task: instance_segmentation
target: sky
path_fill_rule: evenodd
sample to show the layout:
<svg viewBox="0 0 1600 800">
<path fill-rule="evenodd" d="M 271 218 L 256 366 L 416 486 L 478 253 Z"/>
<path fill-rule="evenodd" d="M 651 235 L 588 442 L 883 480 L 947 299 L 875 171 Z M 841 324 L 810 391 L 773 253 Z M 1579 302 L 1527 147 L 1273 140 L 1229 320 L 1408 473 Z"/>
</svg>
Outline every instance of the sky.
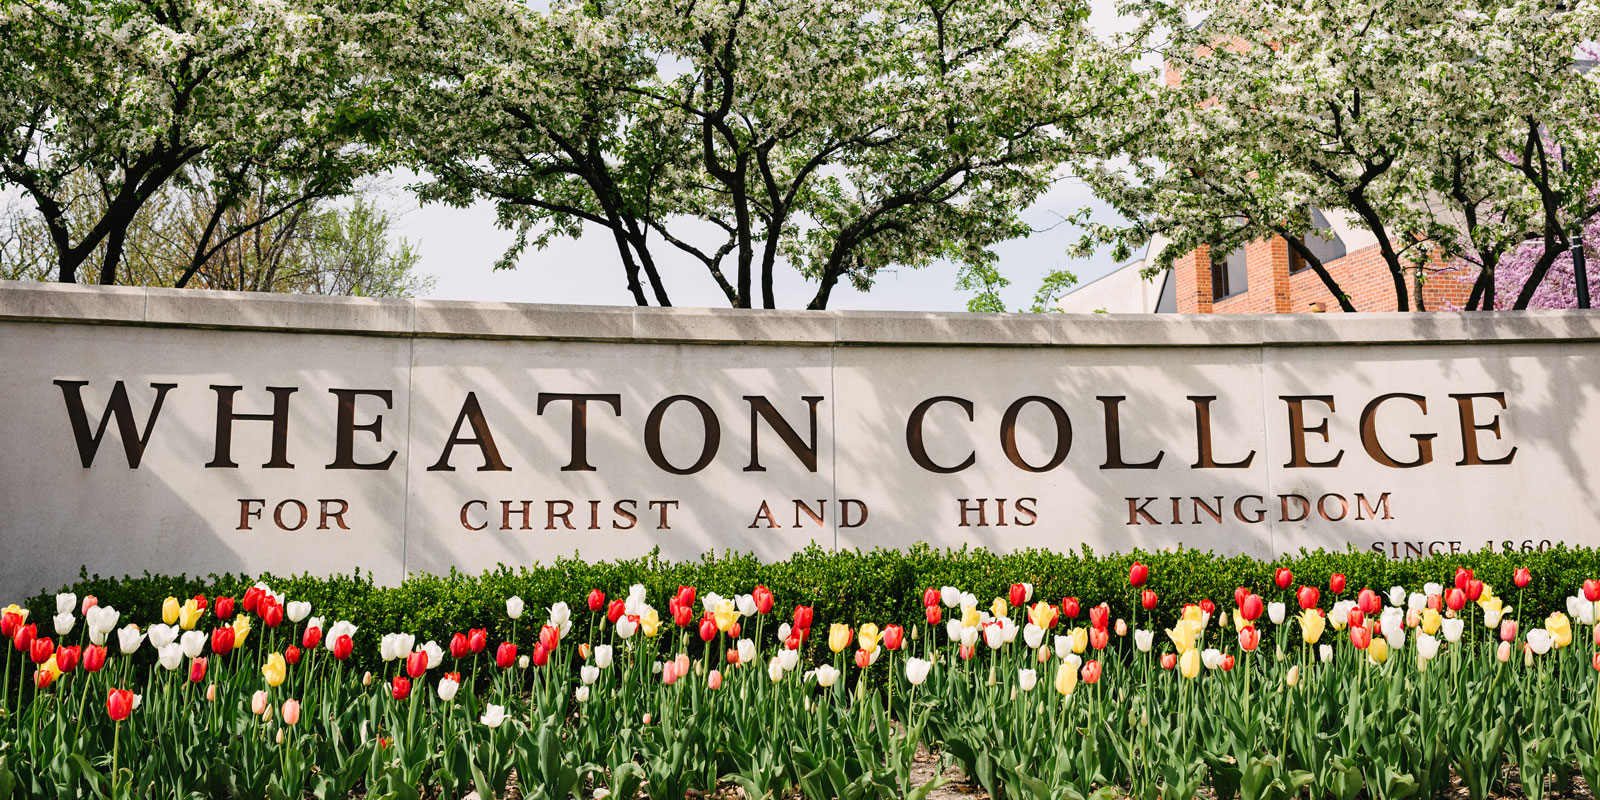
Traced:
<svg viewBox="0 0 1600 800">
<path fill-rule="evenodd" d="M 602 228 L 575 239 L 558 240 L 542 251 L 530 249 L 519 258 L 516 269 L 496 271 L 492 267 L 513 239 L 512 232 L 496 228 L 493 204 L 482 202 L 460 209 L 434 204 L 421 206 L 402 187 L 417 177 L 405 174 L 390 177 L 389 205 L 397 233 L 415 245 L 420 255 L 419 270 L 436 277 L 431 299 L 617 305 L 633 304 L 613 242 Z M 1111 221 L 1115 216 L 1082 185 L 1069 179 L 1060 181 L 1022 216 L 1039 233 L 994 247 L 1002 274 L 1013 282 L 1000 293 L 1009 309 L 1026 308 L 1045 274 L 1063 268 L 1078 276 L 1081 286 L 1115 267 L 1107 253 L 1083 260 L 1069 258 L 1066 252 L 1082 232 L 1060 221 L 1085 206 L 1094 207 L 1097 221 Z M 833 309 L 963 311 L 971 294 L 956 290 L 957 265 L 938 262 L 925 268 L 881 271 L 871 292 L 860 292 L 843 282 L 834 289 L 828 306 Z M 663 282 L 675 306 L 727 307 L 726 300 L 702 265 L 686 256 L 662 261 Z M 775 276 L 775 297 L 780 308 L 804 308 L 817 288 L 792 269 L 780 268 Z M 1103 36 L 1130 27 L 1115 11 L 1114 0 L 1091 0 L 1091 25 Z"/>
</svg>

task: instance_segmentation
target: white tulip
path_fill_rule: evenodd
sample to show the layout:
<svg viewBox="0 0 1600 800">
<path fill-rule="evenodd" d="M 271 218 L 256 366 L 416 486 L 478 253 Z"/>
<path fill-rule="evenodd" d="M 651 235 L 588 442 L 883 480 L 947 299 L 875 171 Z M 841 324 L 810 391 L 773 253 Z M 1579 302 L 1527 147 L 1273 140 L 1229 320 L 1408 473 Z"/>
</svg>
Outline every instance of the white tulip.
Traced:
<svg viewBox="0 0 1600 800">
<path fill-rule="evenodd" d="M 778 657 L 774 657 L 769 662 L 767 673 L 770 680 L 774 683 L 779 682 L 782 678 L 785 670 Z"/>
<path fill-rule="evenodd" d="M 741 664 L 754 662 L 757 656 L 757 649 L 755 644 L 751 639 L 745 638 L 738 641 L 736 645 L 736 651 Z"/>
<path fill-rule="evenodd" d="M 497 728 L 506 720 L 506 715 L 504 706 L 492 704 L 488 704 L 480 720 L 482 724 L 490 728 Z"/>
<path fill-rule="evenodd" d="M 1053 650 L 1057 655 L 1069 653 L 1071 649 L 1071 641 L 1069 637 L 1065 635 L 1056 635 L 1054 638 L 1054 645 Z"/>
<path fill-rule="evenodd" d="M 780 651 L 776 659 L 779 663 L 784 671 L 791 671 L 798 665 L 799 651 L 785 649 Z"/>
<path fill-rule="evenodd" d="M 1325 644 L 1319 645 L 1319 658 L 1322 663 L 1331 663 L 1334 655 L 1334 651 L 1331 645 Z"/>
<path fill-rule="evenodd" d="M 959 603 L 961 598 L 961 594 L 959 590 L 952 586 L 943 586 L 940 592 L 941 602 L 944 607 L 954 609 Z"/>
<path fill-rule="evenodd" d="M 1459 641 L 1462 635 L 1464 626 L 1464 621 L 1458 618 L 1450 618 L 1443 621 L 1442 626 L 1442 630 L 1447 641 L 1454 643 Z"/>
<path fill-rule="evenodd" d="M 960 598 L 960 606 L 963 608 L 976 608 L 978 605 L 978 600 L 975 594 L 968 592 L 962 592 Z"/>
<path fill-rule="evenodd" d="M 1439 595 L 1443 593 L 1443 589 L 1442 585 L 1436 582 L 1429 582 L 1424 585 L 1424 595 Z"/>
<path fill-rule="evenodd" d="M 715 612 L 724 599 L 718 594 L 713 592 L 709 592 L 700 597 L 705 612 Z"/>
<path fill-rule="evenodd" d="M 1070 652 L 1066 652 L 1061 656 L 1063 660 L 1071 664 L 1076 668 L 1081 668 L 1084 662 L 1083 658 L 1078 654 Z"/>
<path fill-rule="evenodd" d="M 519 669 L 525 670 L 529 668 L 530 663 L 530 657 L 527 655 L 522 655 L 518 657 L 517 665 Z"/>
<path fill-rule="evenodd" d="M 104 633 L 115 629 L 120 618 L 120 612 L 108 605 L 100 605 L 90 609 L 84 617 L 92 636 L 97 631 Z"/>
<path fill-rule="evenodd" d="M 575 691 L 575 700 L 580 703 L 586 702 L 590 696 L 590 688 L 587 686 L 579 686 Z"/>
<path fill-rule="evenodd" d="M 1493 628 L 1498 626 L 1505 609 L 1496 609 L 1492 606 L 1488 606 L 1483 609 L 1483 618 L 1485 627 Z"/>
<path fill-rule="evenodd" d="M 1335 630 L 1344 630 L 1348 625 L 1349 614 L 1357 605 L 1354 601 L 1344 600 L 1335 603 L 1329 611 L 1328 622 Z"/>
<path fill-rule="evenodd" d="M 1406 636 L 1406 632 L 1404 626 L 1384 626 L 1383 630 L 1383 634 L 1389 645 L 1392 650 L 1396 650 L 1404 647 Z"/>
<path fill-rule="evenodd" d="M 1555 642 L 1552 636 L 1545 628 L 1532 628 L 1527 634 L 1527 644 L 1535 654 L 1543 655 L 1549 652 Z"/>
<path fill-rule="evenodd" d="M 905 662 L 905 674 L 908 681 L 913 686 L 920 685 L 925 681 L 931 668 L 931 662 L 920 658 L 912 657 Z"/>
<path fill-rule="evenodd" d="M 594 648 L 594 656 L 595 664 L 598 668 L 603 669 L 607 668 L 611 665 L 613 658 L 613 649 L 611 645 L 599 645 Z"/>
<path fill-rule="evenodd" d="M 123 654 L 131 654 L 138 649 L 145 638 L 145 634 L 141 633 L 136 625 L 131 623 L 118 631 L 118 640 L 120 649 Z"/>
<path fill-rule="evenodd" d="M 1396 585 L 1390 588 L 1388 592 L 1388 598 L 1391 605 L 1398 607 L 1404 605 L 1408 599 L 1408 595 L 1404 587 Z"/>
<path fill-rule="evenodd" d="M 78 602 L 78 598 L 75 593 L 63 592 L 56 595 L 56 602 L 57 614 L 72 614 L 77 610 Z"/>
<path fill-rule="evenodd" d="M 291 601 L 285 605 L 285 615 L 292 623 L 298 623 L 306 619 L 310 614 L 312 607 L 309 602 L 301 601 Z"/>
<path fill-rule="evenodd" d="M 1030 622 L 1023 627 L 1023 636 L 1026 646 L 1031 649 L 1036 649 L 1041 646 L 1045 634 L 1045 630 Z"/>
<path fill-rule="evenodd" d="M 1031 669 L 1020 669 L 1018 673 L 1018 687 L 1023 692 L 1029 692 L 1037 685 L 1037 674 L 1035 670 Z"/>
<path fill-rule="evenodd" d="M 513 620 L 517 620 L 522 616 L 524 609 L 524 601 L 518 596 L 514 595 L 506 600 L 506 612 L 508 617 Z"/>
<path fill-rule="evenodd" d="M 753 596 L 749 594 L 743 594 L 735 597 L 735 604 L 738 611 L 741 616 L 746 617 L 752 616 L 757 612 L 757 607 Z"/>
<path fill-rule="evenodd" d="M 158 649 L 158 660 L 161 666 L 168 670 L 176 670 L 181 666 L 184 654 L 182 649 L 177 643 L 170 643 Z"/>
<path fill-rule="evenodd" d="M 179 641 L 179 645 L 184 655 L 192 659 L 200 656 L 204 651 L 209 637 L 205 633 L 198 631 L 189 631 L 182 634 Z"/>
<path fill-rule="evenodd" d="M 1275 624 L 1282 624 L 1285 618 L 1286 608 L 1285 604 L 1281 602 L 1273 602 L 1268 604 L 1268 611 L 1269 619 Z"/>
<path fill-rule="evenodd" d="M 1016 625 L 1014 621 L 1008 618 L 1002 618 L 997 625 L 1001 629 L 1004 643 L 1009 644 L 1014 642 L 1018 635 L 1020 628 Z"/>
<path fill-rule="evenodd" d="M 316 617 L 311 617 L 306 623 L 306 628 L 316 628 L 320 630 L 326 631 L 324 624 L 325 621 L 323 617 L 318 616 Z"/>
<path fill-rule="evenodd" d="M 437 686 L 437 693 L 440 700 L 444 702 L 451 702 L 455 697 L 459 689 L 459 682 L 447 677 L 441 679 Z"/>
<path fill-rule="evenodd" d="M 1217 649 L 1211 648 L 1203 651 L 1201 655 L 1202 662 L 1208 670 L 1215 670 L 1221 666 L 1224 658 L 1222 652 Z"/>
<path fill-rule="evenodd" d="M 76 619 L 72 613 L 59 613 L 53 617 L 54 628 L 57 636 L 65 636 L 70 632 L 76 623 Z"/>
<path fill-rule="evenodd" d="M 778 629 L 778 635 L 777 637 L 780 642 L 785 641 L 793 630 L 789 622 L 783 622 Z"/>
<path fill-rule="evenodd" d="M 1153 646 L 1154 634 L 1153 630 L 1142 629 L 1134 630 L 1134 637 L 1136 648 L 1141 652 L 1150 652 Z"/>
<path fill-rule="evenodd" d="M 1425 661 L 1433 659 L 1437 655 L 1440 645 L 1439 640 L 1435 637 L 1424 632 L 1417 635 L 1416 644 L 1419 659 Z"/>
<path fill-rule="evenodd" d="M 979 628 L 962 628 L 960 639 L 962 646 L 970 647 L 975 646 L 979 635 Z"/>
<path fill-rule="evenodd" d="M 618 636 L 624 640 L 630 639 L 638 630 L 638 623 L 630 616 L 625 615 L 617 620 L 616 627 L 616 632 Z"/>
<path fill-rule="evenodd" d="M 1407 605 L 1408 610 L 1420 611 L 1427 607 L 1427 594 L 1419 592 L 1414 592 L 1409 595 Z"/>
<path fill-rule="evenodd" d="M 571 620 L 571 613 L 569 605 L 566 602 L 562 601 L 556 603 L 549 608 L 549 624 L 559 628 Z"/>
<path fill-rule="evenodd" d="M 830 665 L 825 664 L 818 667 L 814 672 L 817 683 L 820 687 L 827 688 L 833 687 L 840 675 L 840 671 Z"/>
<path fill-rule="evenodd" d="M 1579 615 L 1581 606 L 1588 603 L 1585 599 L 1577 595 L 1566 597 L 1566 606 L 1568 617 L 1576 619 Z"/>
<path fill-rule="evenodd" d="M 580 681 L 585 685 L 590 685 L 594 683 L 598 680 L 600 673 L 600 668 L 590 665 L 586 665 L 580 668 Z"/>
<path fill-rule="evenodd" d="M 436 641 L 430 640 L 420 649 L 427 654 L 427 665 L 428 669 L 433 669 L 438 667 L 442 662 L 444 654 L 444 650 Z"/>
<path fill-rule="evenodd" d="M 960 617 L 953 614 L 950 619 L 946 621 L 946 631 L 950 640 L 955 641 L 960 641 L 962 634 L 963 628 Z"/>
<path fill-rule="evenodd" d="M 152 646 L 159 650 L 176 641 L 181 629 L 160 623 L 151 626 L 148 632 L 148 636 Z"/>
<path fill-rule="evenodd" d="M 343 636 L 348 636 L 354 639 L 358 627 L 347 621 L 338 620 L 325 632 L 323 646 L 330 651 L 334 650 L 337 641 Z"/>
</svg>

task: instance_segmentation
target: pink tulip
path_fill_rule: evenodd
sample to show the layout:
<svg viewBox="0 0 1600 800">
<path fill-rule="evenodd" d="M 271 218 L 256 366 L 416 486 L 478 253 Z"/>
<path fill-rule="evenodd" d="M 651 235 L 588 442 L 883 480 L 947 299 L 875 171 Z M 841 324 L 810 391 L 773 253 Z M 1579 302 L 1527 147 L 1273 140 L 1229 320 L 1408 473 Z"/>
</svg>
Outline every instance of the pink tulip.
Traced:
<svg viewBox="0 0 1600 800">
<path fill-rule="evenodd" d="M 720 689 L 723 683 L 723 677 L 720 671 L 713 669 L 708 676 L 708 688 L 714 691 Z"/>
<path fill-rule="evenodd" d="M 284 702 L 281 709 L 282 718 L 284 723 L 288 725 L 295 725 L 299 721 L 301 708 L 297 700 L 289 699 Z"/>
<path fill-rule="evenodd" d="M 1518 631 L 1518 626 L 1516 620 L 1512 619 L 1505 619 L 1501 621 L 1500 630 L 1500 637 L 1503 642 L 1510 642 L 1516 639 Z"/>
</svg>

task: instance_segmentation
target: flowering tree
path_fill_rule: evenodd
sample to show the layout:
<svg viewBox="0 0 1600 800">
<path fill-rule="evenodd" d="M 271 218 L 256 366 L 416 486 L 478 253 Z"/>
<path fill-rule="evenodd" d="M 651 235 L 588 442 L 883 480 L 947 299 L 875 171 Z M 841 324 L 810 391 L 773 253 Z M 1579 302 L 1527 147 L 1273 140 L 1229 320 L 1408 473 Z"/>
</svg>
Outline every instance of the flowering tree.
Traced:
<svg viewBox="0 0 1600 800">
<path fill-rule="evenodd" d="M 1087 29 L 1085 2 L 974 0 L 712 0 L 705 2 L 553 3 L 547 13 L 507 0 L 471 3 L 424 21 L 418 35 L 455 43 L 452 51 L 420 49 L 415 64 L 423 90 L 407 101 L 412 153 L 438 180 L 422 190 L 425 198 L 461 204 L 485 196 L 497 202 L 500 224 L 519 234 L 500 266 L 510 266 L 518 252 L 593 225 L 610 233 L 635 302 L 671 304 L 657 266 L 663 251 L 682 252 L 704 266 L 733 307 L 774 306 L 773 273 L 786 264 L 818 283 L 808 307 L 823 309 L 841 279 L 865 289 L 886 265 L 920 266 L 940 257 L 978 265 L 994 260 L 986 246 L 1028 232 L 1016 214 L 1047 187 L 1058 166 L 1085 146 L 1085 128 L 1129 94 L 1129 55 L 1102 46 Z"/>
<path fill-rule="evenodd" d="M 0 125 L 0 186 L 17 186 L 36 207 L 54 250 L 58 280 L 75 281 L 86 262 L 98 258 L 100 283 L 114 283 L 130 229 L 145 203 L 186 171 L 204 175 L 224 201 L 217 205 L 217 224 L 233 202 L 266 187 L 292 185 L 294 190 L 270 198 L 278 214 L 313 199 L 339 193 L 368 166 L 368 157 L 352 141 L 370 131 L 374 117 L 363 109 L 362 83 L 353 78 L 372 19 L 339 13 L 332 5 L 262 0 L 216 3 L 183 0 L 154 4 L 85 0 L 42 2 L 19 0 L 0 5 Z M 190 265 L 229 238 L 212 230 Z M 85 185 L 93 188 L 89 203 L 74 189 Z"/>
<path fill-rule="evenodd" d="M 1087 177 L 1133 224 L 1093 227 L 1084 246 L 1110 241 L 1120 246 L 1162 232 L 1173 242 L 1155 261 L 1158 268 L 1203 244 L 1225 252 L 1245 242 L 1275 235 L 1285 238 L 1348 312 L 1355 307 L 1303 238 L 1312 231 L 1310 208 L 1343 211 L 1372 233 L 1391 275 L 1398 309 L 1410 309 L 1409 281 L 1422 281 L 1433 264 L 1471 255 L 1491 277 L 1498 257 L 1528 238 L 1543 241 L 1545 254 L 1565 249 L 1571 227 L 1600 211 L 1584 199 L 1600 179 L 1600 164 L 1594 157 L 1600 137 L 1600 82 L 1572 67 L 1576 45 L 1595 38 L 1600 10 L 1583 2 L 1559 11 L 1547 3 L 1512 0 L 1357 2 L 1330 3 L 1307 0 L 1148 0 L 1133 5 L 1145 18 L 1140 34 L 1165 59 L 1166 80 L 1152 82 L 1141 111 L 1118 128 L 1128 163 L 1106 160 Z M 1559 140 L 1562 157 L 1550 158 L 1544 141 Z M 1530 277 L 1537 281 L 1552 262 L 1544 259 Z M 1532 290 L 1524 287 L 1516 302 L 1523 308 Z"/>
</svg>

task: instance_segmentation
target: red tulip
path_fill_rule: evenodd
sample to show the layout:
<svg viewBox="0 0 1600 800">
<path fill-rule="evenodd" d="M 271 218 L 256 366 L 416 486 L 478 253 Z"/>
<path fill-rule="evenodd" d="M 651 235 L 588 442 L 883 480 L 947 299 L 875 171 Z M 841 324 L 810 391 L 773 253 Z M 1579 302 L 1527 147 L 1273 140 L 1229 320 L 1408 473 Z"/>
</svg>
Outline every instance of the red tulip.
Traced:
<svg viewBox="0 0 1600 800">
<path fill-rule="evenodd" d="M 55 650 L 54 642 L 49 637 L 39 637 L 30 643 L 29 653 L 32 660 L 35 664 L 42 664 L 46 661 L 54 654 Z"/>
<path fill-rule="evenodd" d="M 1465 591 L 1466 587 L 1466 583 L 1474 577 L 1472 569 L 1458 568 L 1454 577 L 1454 584 L 1455 588 Z"/>
<path fill-rule="evenodd" d="M 194 683 L 198 683 L 204 680 L 207 668 L 207 659 L 203 657 L 198 657 L 191 660 L 191 665 L 189 675 L 189 680 Z"/>
<path fill-rule="evenodd" d="M 693 621 L 693 608 L 677 604 L 675 600 L 669 602 L 670 612 L 676 625 L 683 627 L 690 625 Z"/>
<path fill-rule="evenodd" d="M 1027 601 L 1027 587 L 1020 583 L 1014 583 L 1009 588 L 1009 599 L 1011 607 L 1019 607 L 1025 605 Z"/>
<path fill-rule="evenodd" d="M 1376 614 L 1380 612 L 1382 607 L 1382 602 L 1380 596 L 1375 592 L 1369 588 L 1363 588 L 1358 596 L 1358 608 L 1366 614 Z"/>
<path fill-rule="evenodd" d="M 1459 611 L 1464 608 L 1467 601 L 1466 592 L 1460 588 L 1452 588 L 1446 592 L 1445 601 L 1447 607 L 1454 611 Z"/>
<path fill-rule="evenodd" d="M 213 630 L 210 639 L 212 652 L 216 655 L 224 655 L 232 650 L 235 642 L 236 634 L 235 629 L 230 625 L 224 625 Z"/>
<path fill-rule="evenodd" d="M 1586 599 L 1591 602 L 1600 602 L 1600 580 L 1589 579 L 1584 581 L 1583 588 L 1583 594 Z"/>
<path fill-rule="evenodd" d="M 813 618 L 813 608 L 810 606 L 796 606 L 794 610 L 792 622 L 794 628 L 798 628 L 804 630 L 809 630 L 812 624 Z"/>
<path fill-rule="evenodd" d="M 214 607 L 215 614 L 219 620 L 224 620 L 234 616 L 236 603 L 235 599 L 231 597 L 220 597 L 215 600 Z"/>
<path fill-rule="evenodd" d="M 106 664 L 107 652 L 105 646 L 90 644 L 84 652 L 82 661 L 86 671 L 93 673 L 99 672 Z"/>
<path fill-rule="evenodd" d="M 790 634 L 785 640 L 784 644 L 786 649 L 791 650 L 798 650 L 803 642 L 803 638 L 800 629 L 793 629 Z"/>
<path fill-rule="evenodd" d="M 607 610 L 607 621 L 614 624 L 626 613 L 626 601 L 621 599 L 614 599 L 609 604 Z"/>
<path fill-rule="evenodd" d="M 1084 664 L 1081 672 L 1081 676 L 1084 682 L 1090 684 L 1097 683 L 1100 679 L 1102 670 L 1100 662 L 1092 660 Z"/>
<path fill-rule="evenodd" d="M 700 621 L 698 630 L 700 638 L 704 641 L 709 642 L 717 636 L 718 629 L 714 620 L 708 615 Z"/>
<path fill-rule="evenodd" d="M 855 654 L 855 663 L 857 667 L 863 669 L 871 665 L 871 657 L 869 652 L 863 649 L 858 649 Z"/>
<path fill-rule="evenodd" d="M 1160 662 L 1163 669 L 1170 670 L 1176 667 L 1178 659 L 1176 654 L 1169 652 L 1163 654 Z"/>
<path fill-rule="evenodd" d="M 1279 589 L 1288 589 L 1293 582 L 1293 574 L 1288 568 L 1277 568 L 1275 574 L 1275 582 Z"/>
<path fill-rule="evenodd" d="M 1229 654 L 1224 656 L 1221 663 L 1221 667 L 1223 671 L 1231 671 L 1236 663 L 1235 657 Z"/>
<path fill-rule="evenodd" d="M 1330 577 L 1329 586 L 1330 592 L 1334 594 L 1340 594 L 1346 589 L 1346 576 L 1342 573 L 1335 573 Z"/>
<path fill-rule="evenodd" d="M 274 628 L 281 624 L 284 618 L 284 610 L 282 606 L 274 602 L 265 605 L 261 613 L 262 622 L 269 628 Z"/>
<path fill-rule="evenodd" d="M 284 654 L 286 663 L 292 665 L 298 664 L 301 658 L 301 649 L 297 646 L 293 645 L 289 645 L 286 649 Z"/>
<path fill-rule="evenodd" d="M 460 632 L 453 634 L 449 646 L 449 651 L 452 658 L 459 659 L 464 657 L 470 653 L 468 640 L 466 635 Z"/>
<path fill-rule="evenodd" d="M 1136 561 L 1131 565 L 1128 579 L 1130 584 L 1135 588 L 1139 588 L 1144 586 L 1148 578 L 1149 567 L 1138 561 Z"/>
<path fill-rule="evenodd" d="M 1372 632 L 1366 625 L 1352 626 L 1349 630 L 1349 636 L 1352 644 L 1358 649 L 1365 650 L 1370 646 L 1372 638 Z"/>
<path fill-rule="evenodd" d="M 544 645 L 549 650 L 554 651 L 558 646 L 560 638 L 560 629 L 554 626 L 546 624 L 541 628 L 539 636 L 539 643 Z"/>
<path fill-rule="evenodd" d="M 517 648 L 514 643 L 506 642 L 500 644 L 496 652 L 496 663 L 499 668 L 508 669 L 515 665 L 517 658 Z"/>
<path fill-rule="evenodd" d="M 486 629 L 470 629 L 467 636 L 468 648 L 474 654 L 482 652 L 487 646 L 487 634 Z"/>
<path fill-rule="evenodd" d="M 314 649 L 321 643 L 323 634 L 319 626 L 308 626 L 303 633 L 301 645 L 308 650 Z"/>
<path fill-rule="evenodd" d="M 1595 670 L 1600 672 L 1600 652 L 1596 652 L 1593 657 L 1593 661 L 1592 662 Z"/>
<path fill-rule="evenodd" d="M 1317 607 L 1320 597 L 1320 593 L 1315 587 L 1307 586 L 1303 586 L 1299 589 L 1297 598 L 1300 606 L 1304 609 L 1311 609 Z"/>
<path fill-rule="evenodd" d="M 939 589 L 930 587 L 926 589 L 923 595 L 923 603 L 925 607 L 934 607 L 939 605 L 941 601 L 942 595 Z"/>
<path fill-rule="evenodd" d="M 1365 625 L 1365 613 L 1360 607 L 1349 610 L 1347 621 L 1348 627 L 1353 628 L 1360 627 Z"/>
<path fill-rule="evenodd" d="M 54 680 L 56 676 L 54 672 L 41 668 L 35 671 L 33 678 L 36 688 L 41 690 L 47 688 Z"/>
<path fill-rule="evenodd" d="M 86 595 L 83 599 L 81 603 L 80 615 L 86 616 L 90 609 L 98 607 L 98 600 L 96 596 L 92 595 Z"/>
<path fill-rule="evenodd" d="M 1440 595 L 1436 594 L 1427 595 L 1426 602 L 1427 607 L 1435 611 L 1442 611 L 1442 599 Z"/>
<path fill-rule="evenodd" d="M 1110 617 L 1110 611 L 1107 603 L 1102 603 L 1090 609 L 1090 617 L 1091 625 L 1094 629 L 1103 630 L 1108 626 Z"/>
<path fill-rule="evenodd" d="M 963 660 L 969 660 L 975 655 L 975 650 L 973 646 L 967 645 L 962 645 L 958 651 L 959 657 Z"/>
<path fill-rule="evenodd" d="M 687 607 L 693 607 L 696 595 L 696 589 L 693 587 L 683 586 L 681 584 L 675 597 L 680 605 Z"/>
<path fill-rule="evenodd" d="M 394 677 L 390 684 L 392 697 L 396 700 L 405 700 L 410 695 L 411 689 L 411 683 L 408 678 L 401 676 Z"/>
<path fill-rule="evenodd" d="M 1256 650 L 1259 645 L 1260 637 L 1259 631 L 1252 625 L 1246 625 L 1238 632 L 1238 640 L 1240 648 L 1247 652 Z"/>
<path fill-rule="evenodd" d="M 7 639 L 11 639 L 22 624 L 24 618 L 21 614 L 14 612 L 7 612 L 0 616 L 0 635 L 2 635 Z"/>
<path fill-rule="evenodd" d="M 428 666 L 428 657 L 425 651 L 419 650 L 407 654 L 405 658 L 405 669 L 408 676 L 412 678 L 420 678 L 425 672 Z"/>
<path fill-rule="evenodd" d="M 771 612 L 775 604 L 775 595 L 769 588 L 764 585 L 757 585 L 752 592 L 752 597 L 756 605 L 757 613 L 764 615 Z"/>
<path fill-rule="evenodd" d="M 19 625 L 15 628 L 11 638 L 15 650 L 19 652 L 29 652 L 37 636 L 36 626 L 32 624 Z"/>
<path fill-rule="evenodd" d="M 1264 611 L 1264 601 L 1259 595 L 1253 594 L 1248 594 L 1239 605 L 1239 614 L 1248 622 L 1252 622 L 1260 618 Z"/>
<path fill-rule="evenodd" d="M 1208 616 L 1214 615 L 1216 607 L 1214 602 L 1209 599 L 1202 599 L 1199 605 L 1202 613 Z"/>
<path fill-rule="evenodd" d="M 1244 604 L 1246 599 L 1251 593 L 1247 587 L 1239 586 L 1234 593 L 1234 604 L 1236 608 L 1241 608 Z"/>
<path fill-rule="evenodd" d="M 252 587 L 247 589 L 243 597 L 242 605 L 245 612 L 250 613 L 256 613 L 259 607 L 261 599 L 266 594 L 258 587 Z"/>
<path fill-rule="evenodd" d="M 80 659 L 81 647 L 64 645 L 59 648 L 56 653 L 56 658 L 57 668 L 64 673 L 70 673 L 77 665 Z"/>
<path fill-rule="evenodd" d="M 108 691 L 107 704 L 108 716 L 114 721 L 120 722 L 128 717 L 131 713 L 133 705 L 133 691 L 112 688 Z"/>
<path fill-rule="evenodd" d="M 347 634 L 342 634 L 335 640 L 332 652 L 333 656 L 338 660 L 343 661 L 349 658 L 353 650 L 353 639 Z"/>
<path fill-rule="evenodd" d="M 1526 567 L 1515 569 L 1513 580 L 1515 585 L 1519 588 L 1525 588 L 1531 581 L 1531 573 Z"/>
<path fill-rule="evenodd" d="M 937 605 L 934 605 L 925 607 L 925 616 L 929 625 L 936 625 L 940 623 L 942 619 L 942 609 Z"/>
<path fill-rule="evenodd" d="M 1109 644 L 1109 633 L 1104 629 L 1098 628 L 1094 628 L 1089 631 L 1089 638 L 1091 646 L 1097 650 L 1102 650 Z"/>
<path fill-rule="evenodd" d="M 1141 594 L 1141 604 L 1144 609 L 1149 610 L 1154 609 L 1158 602 L 1158 596 L 1153 590 L 1143 590 Z"/>
<path fill-rule="evenodd" d="M 1062 599 L 1061 608 L 1061 615 L 1066 618 L 1071 619 L 1077 619 L 1080 613 L 1080 603 L 1078 599 L 1074 597 L 1067 597 Z"/>
<path fill-rule="evenodd" d="M 549 660 L 551 650 L 541 643 L 535 645 L 531 657 L 531 663 L 535 666 L 545 666 Z"/>
<path fill-rule="evenodd" d="M 598 589 L 594 589 L 587 595 L 587 602 L 589 609 L 593 612 L 598 611 L 605 607 L 606 599 L 605 593 Z"/>
<path fill-rule="evenodd" d="M 891 624 L 886 626 L 883 632 L 882 638 L 883 643 L 887 650 L 894 651 L 901 649 L 904 643 L 904 632 L 901 626 Z"/>
<path fill-rule="evenodd" d="M 1481 598 L 1484 587 L 1483 581 L 1473 578 L 1468 581 L 1465 590 L 1468 601 L 1475 602 Z"/>
<path fill-rule="evenodd" d="M 742 630 L 741 622 L 734 621 L 727 632 L 730 637 L 737 640 L 740 637 Z"/>
<path fill-rule="evenodd" d="M 193 598 L 197 609 L 202 612 L 206 610 L 208 605 L 207 597 L 203 594 L 196 594 Z"/>
</svg>

